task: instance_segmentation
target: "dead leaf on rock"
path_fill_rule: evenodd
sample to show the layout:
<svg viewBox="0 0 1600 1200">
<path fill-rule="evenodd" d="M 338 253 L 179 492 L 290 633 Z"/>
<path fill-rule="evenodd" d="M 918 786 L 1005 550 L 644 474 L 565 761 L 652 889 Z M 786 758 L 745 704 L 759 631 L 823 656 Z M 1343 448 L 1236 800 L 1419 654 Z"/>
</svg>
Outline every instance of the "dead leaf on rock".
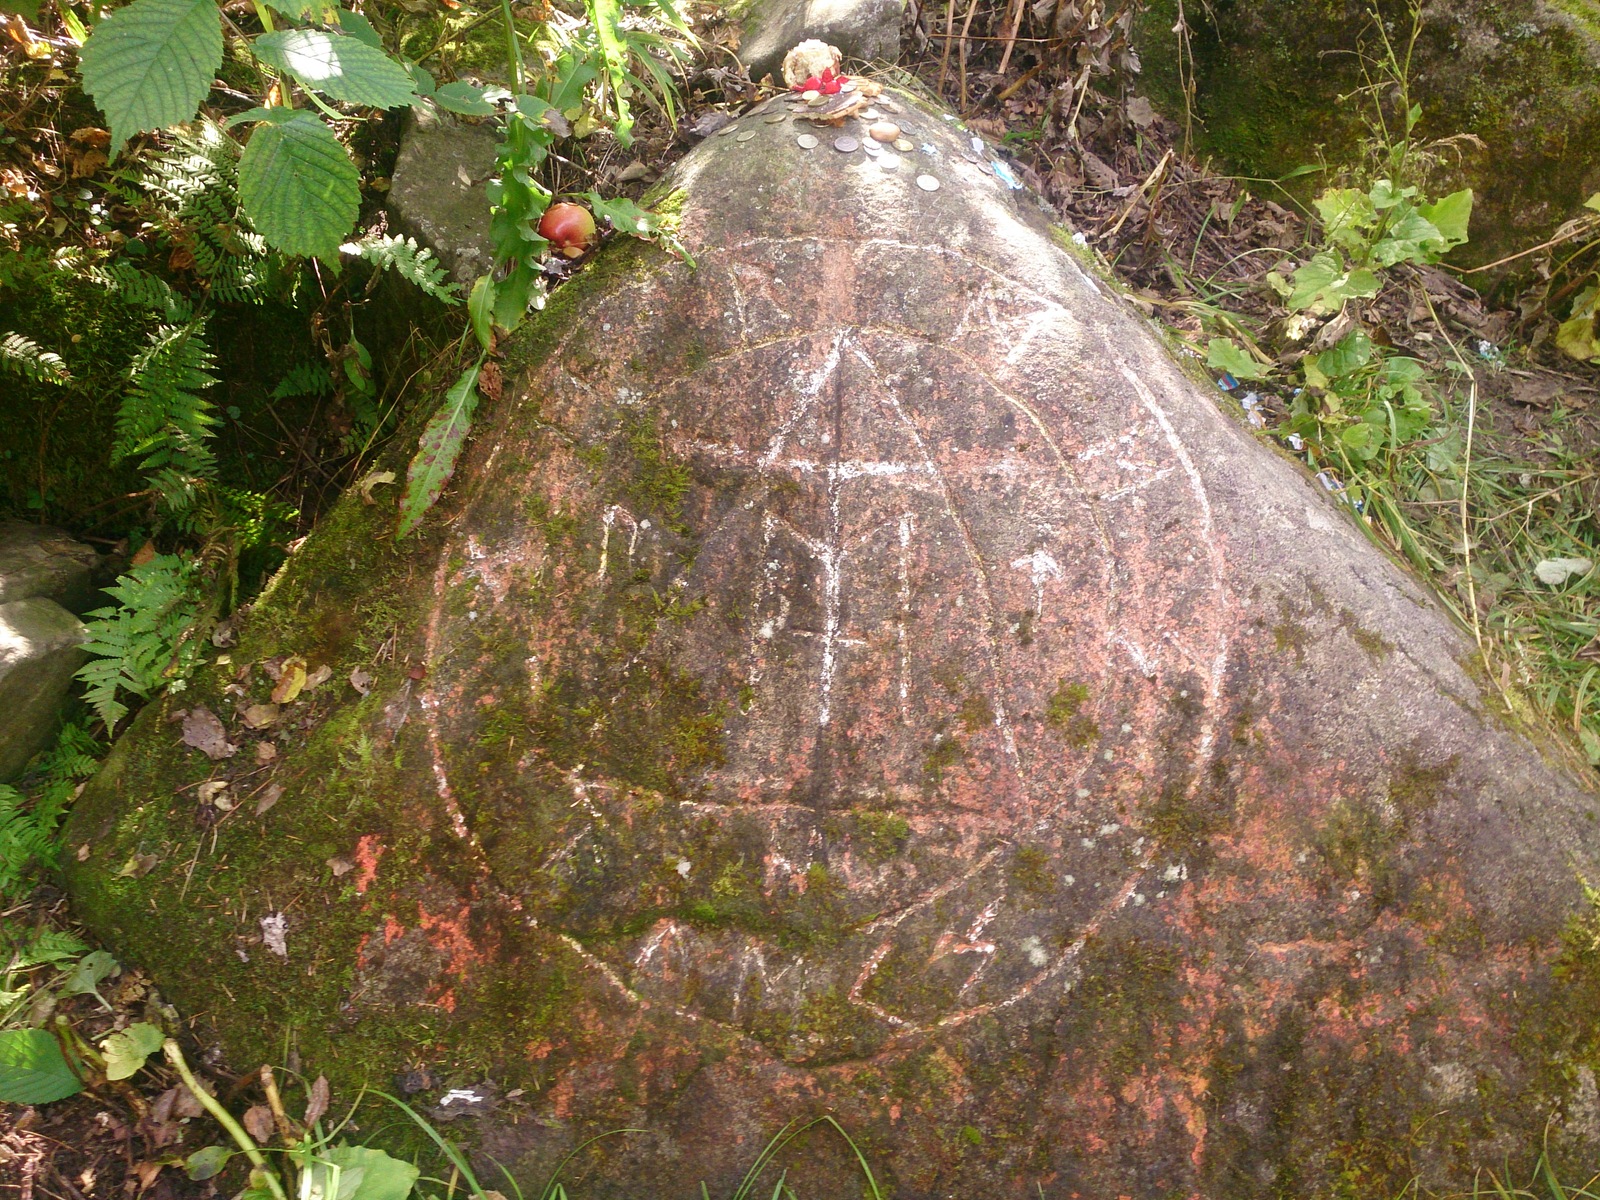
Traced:
<svg viewBox="0 0 1600 1200">
<path fill-rule="evenodd" d="M 274 703 L 256 703 L 248 706 L 240 712 L 240 718 L 247 727 L 254 730 L 265 729 L 276 723 L 280 712 L 279 706 Z"/>
<path fill-rule="evenodd" d="M 255 815 L 259 816 L 264 814 L 276 804 L 285 792 L 282 785 L 275 783 L 271 783 L 263 790 L 255 806 Z"/>
<path fill-rule="evenodd" d="M 396 480 L 395 472 L 388 470 L 372 470 L 358 482 L 357 488 L 364 504 L 373 505 L 378 503 L 372 494 L 372 489 L 377 486 L 390 484 L 394 484 Z"/>
<path fill-rule="evenodd" d="M 243 1115 L 242 1122 L 247 1132 L 259 1143 L 269 1143 L 277 1132 L 270 1108 L 264 1104 L 257 1104 L 248 1109 Z"/>
<path fill-rule="evenodd" d="M 130 566 L 135 567 L 142 566 L 156 558 L 157 551 L 153 541 L 147 540 L 135 553 L 130 561 Z"/>
<path fill-rule="evenodd" d="M 333 672 L 330 666 L 323 664 L 307 675 L 302 691 L 308 692 L 313 690 L 331 678 Z"/>
<path fill-rule="evenodd" d="M 335 878 L 339 878 L 354 869 L 354 863 L 341 856 L 334 856 L 325 861 Z"/>
<path fill-rule="evenodd" d="M 272 702 L 281 705 L 293 702 L 304 688 L 307 677 L 307 672 L 305 660 L 296 655 L 283 661 L 279 670 L 278 681 L 271 695 Z"/>
<path fill-rule="evenodd" d="M 328 1110 L 330 1105 L 330 1088 L 325 1076 L 319 1075 L 311 1087 L 304 1119 L 304 1123 L 307 1128 L 314 1126 Z"/>
<path fill-rule="evenodd" d="M 498 364 L 491 361 L 484 363 L 480 370 L 477 382 L 477 387 L 480 393 L 486 398 L 493 401 L 498 401 L 502 398 L 503 390 L 503 378 Z"/>
<path fill-rule="evenodd" d="M 1129 100 L 1126 107 L 1126 114 L 1130 122 L 1142 130 L 1148 128 L 1156 121 L 1156 114 L 1148 98 L 1136 96 Z"/>
<path fill-rule="evenodd" d="M 159 860 L 154 854 L 132 856 L 116 873 L 117 877 L 130 878 L 141 878 L 148 874 L 157 864 Z"/>
<path fill-rule="evenodd" d="M 214 761 L 232 757 L 238 748 L 228 741 L 226 730 L 221 721 L 207 708 L 197 707 L 188 711 L 183 720 L 181 741 L 186 745 L 200 750 Z"/>
<path fill-rule="evenodd" d="M 370 693 L 373 680 L 371 675 L 361 667 L 355 667 L 350 673 L 348 680 L 350 686 L 360 694 L 364 696 Z"/>
</svg>

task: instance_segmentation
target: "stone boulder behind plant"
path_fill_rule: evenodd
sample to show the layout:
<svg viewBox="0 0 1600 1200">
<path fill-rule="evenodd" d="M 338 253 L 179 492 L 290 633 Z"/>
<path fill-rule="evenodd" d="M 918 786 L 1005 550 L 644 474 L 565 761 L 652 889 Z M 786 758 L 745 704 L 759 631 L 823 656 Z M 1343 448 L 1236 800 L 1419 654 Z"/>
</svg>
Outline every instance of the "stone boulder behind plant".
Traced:
<svg viewBox="0 0 1600 1200">
<path fill-rule="evenodd" d="M 142 713 L 73 811 L 65 872 L 82 917 L 209 1025 L 239 1068 L 294 1045 L 343 1087 L 405 1075 L 431 1113 L 476 1113 L 475 1144 L 534 1186 L 591 1133 L 640 1128 L 584 1149 L 575 1167 L 593 1196 L 728 1194 L 769 1136 L 791 1119 L 836 1113 L 899 1197 L 1397 1194 L 1413 1175 L 1442 1190 L 1547 1143 L 1558 1162 L 1592 1153 L 1600 957 L 1579 875 L 1600 876 L 1596 796 L 1549 743 L 1515 725 L 1460 631 L 1319 486 L 1219 411 L 1215 386 L 1180 369 L 1159 338 L 941 115 L 889 97 L 880 106 L 911 150 L 864 155 L 865 127 L 809 128 L 781 101 L 745 116 L 681 161 L 670 196 L 695 268 L 636 244 L 610 245 L 509 343 L 450 492 L 415 540 L 393 543 L 394 512 L 359 491 L 340 502 L 262 598 L 228 658 Z M 815 1140 L 786 1166 L 801 1195 L 858 1193 L 843 1144 Z"/>
</svg>

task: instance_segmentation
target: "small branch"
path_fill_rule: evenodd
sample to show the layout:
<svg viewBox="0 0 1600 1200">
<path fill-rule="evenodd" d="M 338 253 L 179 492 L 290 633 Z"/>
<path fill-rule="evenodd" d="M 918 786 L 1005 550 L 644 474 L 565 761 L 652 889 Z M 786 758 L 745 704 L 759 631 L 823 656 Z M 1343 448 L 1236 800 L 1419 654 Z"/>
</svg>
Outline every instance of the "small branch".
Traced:
<svg viewBox="0 0 1600 1200">
<path fill-rule="evenodd" d="M 163 1044 L 163 1054 L 191 1094 L 232 1138 L 251 1163 L 257 1168 L 263 1181 L 275 1200 L 289 1200 L 277 1175 L 249 1135 L 229 1112 L 211 1094 L 201 1087 L 193 1075 L 176 1041 L 168 1037 Z"/>
</svg>

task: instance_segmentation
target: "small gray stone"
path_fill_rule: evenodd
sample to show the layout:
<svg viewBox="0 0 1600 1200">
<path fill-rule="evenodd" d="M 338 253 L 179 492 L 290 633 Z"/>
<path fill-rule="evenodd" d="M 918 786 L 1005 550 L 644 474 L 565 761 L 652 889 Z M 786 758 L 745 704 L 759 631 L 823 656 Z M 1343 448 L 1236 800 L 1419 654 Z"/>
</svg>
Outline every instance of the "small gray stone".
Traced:
<svg viewBox="0 0 1600 1200">
<path fill-rule="evenodd" d="M 412 236 L 432 249 L 457 283 L 466 289 L 492 266 L 493 252 L 490 239 L 486 184 L 493 173 L 498 136 L 492 126 L 469 124 L 436 112 L 422 113 L 414 109 L 408 114 L 392 178 L 387 207 L 395 231 Z"/>
<path fill-rule="evenodd" d="M 60 529 L 7 520 L 0 522 L 0 604 L 39 596 L 51 599 L 73 612 L 81 613 L 97 604 L 96 576 L 100 573 L 101 557 L 90 547 L 78 542 Z"/>
</svg>

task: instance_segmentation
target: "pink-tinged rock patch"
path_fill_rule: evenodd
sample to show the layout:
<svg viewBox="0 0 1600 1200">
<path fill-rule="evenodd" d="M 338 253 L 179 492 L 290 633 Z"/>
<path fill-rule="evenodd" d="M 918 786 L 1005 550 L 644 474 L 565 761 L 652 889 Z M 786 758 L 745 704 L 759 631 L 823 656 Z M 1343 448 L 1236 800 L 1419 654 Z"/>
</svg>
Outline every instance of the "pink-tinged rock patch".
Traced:
<svg viewBox="0 0 1600 1200">
<path fill-rule="evenodd" d="M 902 1196 L 1393 1195 L 1414 1175 L 1443 1188 L 1550 1140 L 1557 1156 L 1589 1153 L 1600 955 L 1571 929 L 1600 858 L 1595 795 L 1478 686 L 1470 643 L 1316 486 L 1230 421 L 1096 275 L 1062 251 L 1036 211 L 971 160 L 964 136 L 905 101 L 894 119 L 916 145 L 914 171 L 796 141 L 798 125 L 751 120 L 691 153 L 676 179 L 695 271 L 643 249 L 613 246 L 511 344 L 504 400 L 486 404 L 453 486 L 421 538 L 395 548 L 372 507 L 344 503 L 263 599 L 230 665 L 191 689 L 246 741 L 231 713 L 270 684 L 238 665 L 292 652 L 371 686 L 310 692 L 277 731 L 280 804 L 200 832 L 184 783 L 251 770 L 252 753 L 211 764 L 148 709 L 79 804 L 71 836 L 95 849 L 68 871 L 82 910 L 192 1011 L 206 1010 L 235 1057 L 271 1052 L 288 1022 L 307 1060 L 349 1082 L 426 1064 L 440 1080 L 525 1090 L 480 1122 L 481 1147 L 534 1182 L 588 1134 L 625 1126 L 649 1130 L 584 1153 L 594 1195 L 691 1195 L 702 1178 L 728 1190 L 785 1120 L 835 1112 Z M 856 1187 L 844 1147 L 817 1142 L 790 1177 L 820 1195 Z M 287 918 L 289 961 L 250 951 L 249 930 L 269 904 Z M 115 874 L 135 849 L 162 863 L 139 880 Z M 322 864 L 339 853 L 357 869 L 335 880 Z"/>
</svg>

